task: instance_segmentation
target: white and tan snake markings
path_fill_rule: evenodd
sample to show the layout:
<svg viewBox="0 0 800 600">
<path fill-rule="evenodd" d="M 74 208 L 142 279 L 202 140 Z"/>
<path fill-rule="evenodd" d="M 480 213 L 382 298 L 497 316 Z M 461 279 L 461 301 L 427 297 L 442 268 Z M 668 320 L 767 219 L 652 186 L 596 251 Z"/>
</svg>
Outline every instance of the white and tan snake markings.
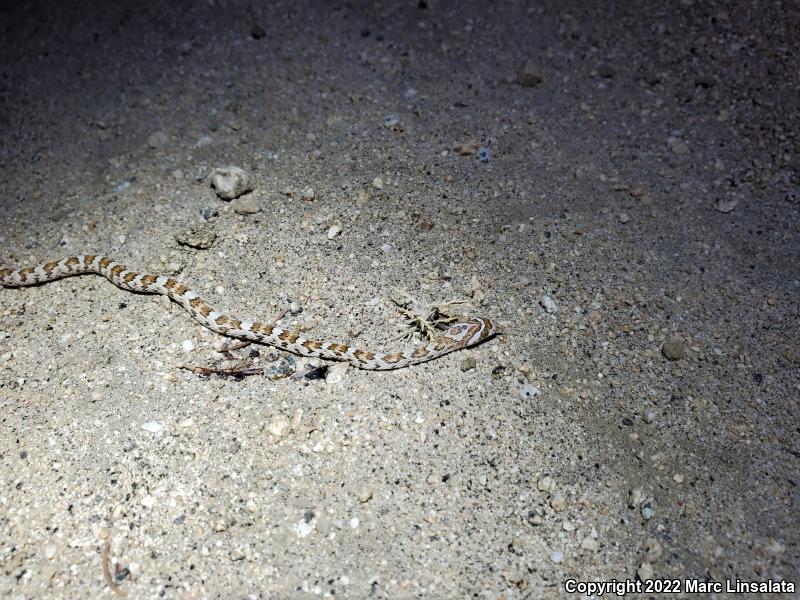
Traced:
<svg viewBox="0 0 800 600">
<path fill-rule="evenodd" d="M 110 257 L 96 255 L 76 255 L 23 268 L 0 268 L 0 285 L 7 287 L 19 287 L 39 284 L 70 276 L 94 273 L 102 275 L 119 288 L 130 291 L 165 295 L 183 307 L 192 317 L 210 330 L 226 336 L 269 345 L 303 356 L 346 362 L 360 369 L 373 370 L 392 370 L 432 360 L 454 351 L 476 345 L 500 332 L 499 328 L 489 319 L 477 317 L 460 319 L 452 323 L 431 341 L 421 343 L 411 350 L 381 354 L 357 348 L 341 343 L 308 339 L 296 333 L 255 320 L 241 319 L 217 311 L 195 292 L 171 276 L 143 274 L 130 270 Z"/>
</svg>

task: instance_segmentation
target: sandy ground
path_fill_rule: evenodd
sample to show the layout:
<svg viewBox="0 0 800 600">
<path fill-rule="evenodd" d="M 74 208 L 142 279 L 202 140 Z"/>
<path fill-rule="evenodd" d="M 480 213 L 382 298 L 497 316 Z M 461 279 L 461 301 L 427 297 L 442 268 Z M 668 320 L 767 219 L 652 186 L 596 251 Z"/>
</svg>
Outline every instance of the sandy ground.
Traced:
<svg viewBox="0 0 800 600">
<path fill-rule="evenodd" d="M 211 2 L 46 9 L 46 3 L 6 4 L 1 13 L 0 265 L 19 266 L 78 253 L 107 253 L 136 269 L 178 275 L 214 303 L 238 315 L 271 319 L 296 303 L 281 325 L 305 329 L 308 336 L 390 350 L 402 317 L 391 300 L 399 287 L 423 302 L 469 298 L 465 312 L 498 320 L 506 332 L 489 343 L 389 374 L 335 368 L 318 380 L 305 376 L 309 366 L 327 364 L 262 347 L 220 354 L 219 338 L 162 298 L 123 292 L 95 275 L 0 293 L 0 597 L 11 598 L 116 598 L 103 575 L 103 547 L 109 543 L 109 580 L 130 598 L 564 598 L 565 580 L 799 581 L 798 470 L 799 105 L 798 47 L 800 14 L 797 3 L 624 2 L 615 8 L 499 2 Z M 208 185 L 213 168 L 238 165 L 253 177 L 254 192 L 228 203 Z M 267 374 L 240 378 L 206 377 L 181 369 L 183 365 L 264 367 Z M 214 241 L 206 250 L 179 244 L 187 227 Z"/>
</svg>

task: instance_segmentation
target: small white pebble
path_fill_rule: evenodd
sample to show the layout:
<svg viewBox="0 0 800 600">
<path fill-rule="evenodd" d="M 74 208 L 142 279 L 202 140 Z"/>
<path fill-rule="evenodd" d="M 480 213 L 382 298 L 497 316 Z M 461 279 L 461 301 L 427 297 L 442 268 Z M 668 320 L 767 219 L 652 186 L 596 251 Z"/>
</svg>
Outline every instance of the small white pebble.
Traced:
<svg viewBox="0 0 800 600">
<path fill-rule="evenodd" d="M 315 527 L 314 521 L 308 523 L 304 520 L 298 523 L 296 527 L 297 534 L 299 538 L 304 538 L 311 534 Z"/>
<path fill-rule="evenodd" d="M 181 342 L 181 349 L 185 352 L 187 353 L 193 351 L 195 347 L 193 341 L 189 339 L 188 339 Z"/>
<path fill-rule="evenodd" d="M 385 118 L 383 122 L 383 126 L 389 129 L 393 128 L 400 123 L 400 116 L 395 113 L 391 113 Z"/>
<path fill-rule="evenodd" d="M 517 380 L 517 389 L 519 396 L 523 399 L 530 399 L 535 398 L 541 395 L 541 390 L 536 386 L 521 379 Z"/>
<path fill-rule="evenodd" d="M 581 542 L 580 546 L 582 549 L 594 552 L 598 551 L 600 548 L 600 544 L 598 540 L 590 536 L 586 536 Z"/>
<path fill-rule="evenodd" d="M 646 497 L 643 488 L 639 487 L 629 490 L 628 499 L 628 508 L 635 508 L 641 505 L 645 501 Z"/>
<path fill-rule="evenodd" d="M 327 232 L 326 237 L 330 240 L 334 239 L 334 238 L 340 234 L 342 230 L 339 226 L 336 225 L 332 225 Z"/>
<path fill-rule="evenodd" d="M 565 497 L 561 494 L 557 494 L 551 499 L 550 504 L 553 509 L 558 512 L 563 511 L 566 507 L 567 502 Z"/>
<path fill-rule="evenodd" d="M 357 517 L 353 517 L 350 521 L 349 524 L 352 529 L 355 529 L 359 527 L 360 523 L 359 519 Z"/>
<path fill-rule="evenodd" d="M 331 385 L 340 383 L 344 378 L 350 367 L 349 363 L 339 362 L 329 367 L 325 378 L 326 384 Z"/>
<path fill-rule="evenodd" d="M 555 490 L 555 483 L 553 479 L 548 476 L 544 476 L 538 480 L 537 484 L 537 488 L 539 491 L 548 492 Z"/>
<path fill-rule="evenodd" d="M 232 200 L 239 197 L 253 189 L 249 174 L 239 167 L 232 166 L 215 169 L 211 176 L 211 185 L 219 197 L 224 200 Z"/>
<path fill-rule="evenodd" d="M 548 314 L 554 314 L 557 310 L 557 305 L 555 301 L 548 295 L 543 295 L 540 300 L 540 304 Z"/>
<path fill-rule="evenodd" d="M 551 553 L 551 558 L 552 562 L 557 563 L 561 563 L 564 559 L 564 555 L 562 551 L 558 550 Z"/>
<path fill-rule="evenodd" d="M 145 495 L 141 500 L 141 504 L 146 507 L 149 508 L 153 507 L 156 503 L 156 498 L 150 495 Z"/>
<path fill-rule="evenodd" d="M 623 212 L 619 214 L 619 221 L 624 224 L 629 222 L 630 218 L 628 214 Z"/>
<path fill-rule="evenodd" d="M 277 442 L 287 436 L 291 429 L 291 424 L 288 418 L 284 415 L 276 415 L 268 425 L 267 430 L 273 443 Z"/>
<path fill-rule="evenodd" d="M 356 493 L 356 497 L 360 503 L 365 503 L 369 501 L 373 496 L 373 492 L 371 488 L 366 485 L 361 485 L 358 489 Z"/>
<path fill-rule="evenodd" d="M 647 498 L 642 504 L 641 508 L 641 512 L 642 516 L 645 520 L 650 520 L 654 515 L 655 511 L 654 504 L 655 502 L 653 498 Z"/>
<path fill-rule="evenodd" d="M 194 422 L 193 418 L 189 417 L 179 423 L 180 427 L 185 427 L 183 428 L 194 426 Z"/>
<path fill-rule="evenodd" d="M 157 422 L 153 421 L 150 421 L 143 423 L 141 427 L 142 429 L 151 433 L 157 433 L 163 430 L 163 426 Z"/>
<path fill-rule="evenodd" d="M 765 554 L 773 558 L 777 557 L 781 555 L 785 552 L 786 548 L 785 544 L 777 540 L 770 538 L 767 543 L 762 546 L 762 549 Z"/>
<path fill-rule="evenodd" d="M 315 198 L 315 191 L 313 187 L 306 187 L 301 193 L 301 200 L 306 201 L 313 201 Z"/>
</svg>

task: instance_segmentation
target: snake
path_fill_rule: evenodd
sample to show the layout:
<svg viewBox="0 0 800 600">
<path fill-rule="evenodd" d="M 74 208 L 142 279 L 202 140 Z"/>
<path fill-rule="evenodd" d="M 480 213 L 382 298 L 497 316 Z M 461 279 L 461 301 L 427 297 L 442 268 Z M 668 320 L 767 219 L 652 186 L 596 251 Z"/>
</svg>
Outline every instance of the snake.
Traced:
<svg viewBox="0 0 800 600">
<path fill-rule="evenodd" d="M 479 344 L 501 332 L 501 328 L 488 318 L 476 317 L 458 317 L 432 339 L 407 350 L 384 353 L 378 353 L 357 348 L 344 343 L 309 339 L 295 332 L 258 320 L 240 319 L 217 310 L 192 290 L 173 276 L 144 274 L 131 270 L 108 256 L 83 254 L 40 263 L 33 267 L 15 268 L 0 268 L 0 286 L 11 288 L 37 285 L 67 277 L 86 274 L 99 274 L 121 289 L 133 292 L 165 295 L 185 309 L 201 325 L 219 334 L 237 339 L 269 345 L 298 355 L 348 363 L 354 367 L 366 370 L 393 370 L 433 360 L 452 352 Z"/>
</svg>

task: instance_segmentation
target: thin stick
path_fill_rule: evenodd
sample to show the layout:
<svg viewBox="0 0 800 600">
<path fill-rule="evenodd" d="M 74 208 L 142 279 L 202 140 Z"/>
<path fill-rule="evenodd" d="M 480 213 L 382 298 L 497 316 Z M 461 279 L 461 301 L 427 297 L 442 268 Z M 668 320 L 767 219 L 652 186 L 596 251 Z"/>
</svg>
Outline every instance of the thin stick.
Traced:
<svg viewBox="0 0 800 600">
<path fill-rule="evenodd" d="M 235 376 L 239 375 L 244 376 L 251 375 L 255 375 L 263 373 L 263 368 L 257 367 L 234 367 L 226 368 L 206 367 L 186 364 L 182 364 L 180 368 L 191 371 L 200 375 L 208 375 L 215 374 L 225 376 Z"/>
<path fill-rule="evenodd" d="M 119 585 L 115 583 L 111 575 L 109 567 L 110 542 L 110 538 L 105 540 L 102 556 L 102 568 L 105 582 L 114 593 L 122 597 L 127 597 L 127 593 L 121 589 Z"/>
</svg>

